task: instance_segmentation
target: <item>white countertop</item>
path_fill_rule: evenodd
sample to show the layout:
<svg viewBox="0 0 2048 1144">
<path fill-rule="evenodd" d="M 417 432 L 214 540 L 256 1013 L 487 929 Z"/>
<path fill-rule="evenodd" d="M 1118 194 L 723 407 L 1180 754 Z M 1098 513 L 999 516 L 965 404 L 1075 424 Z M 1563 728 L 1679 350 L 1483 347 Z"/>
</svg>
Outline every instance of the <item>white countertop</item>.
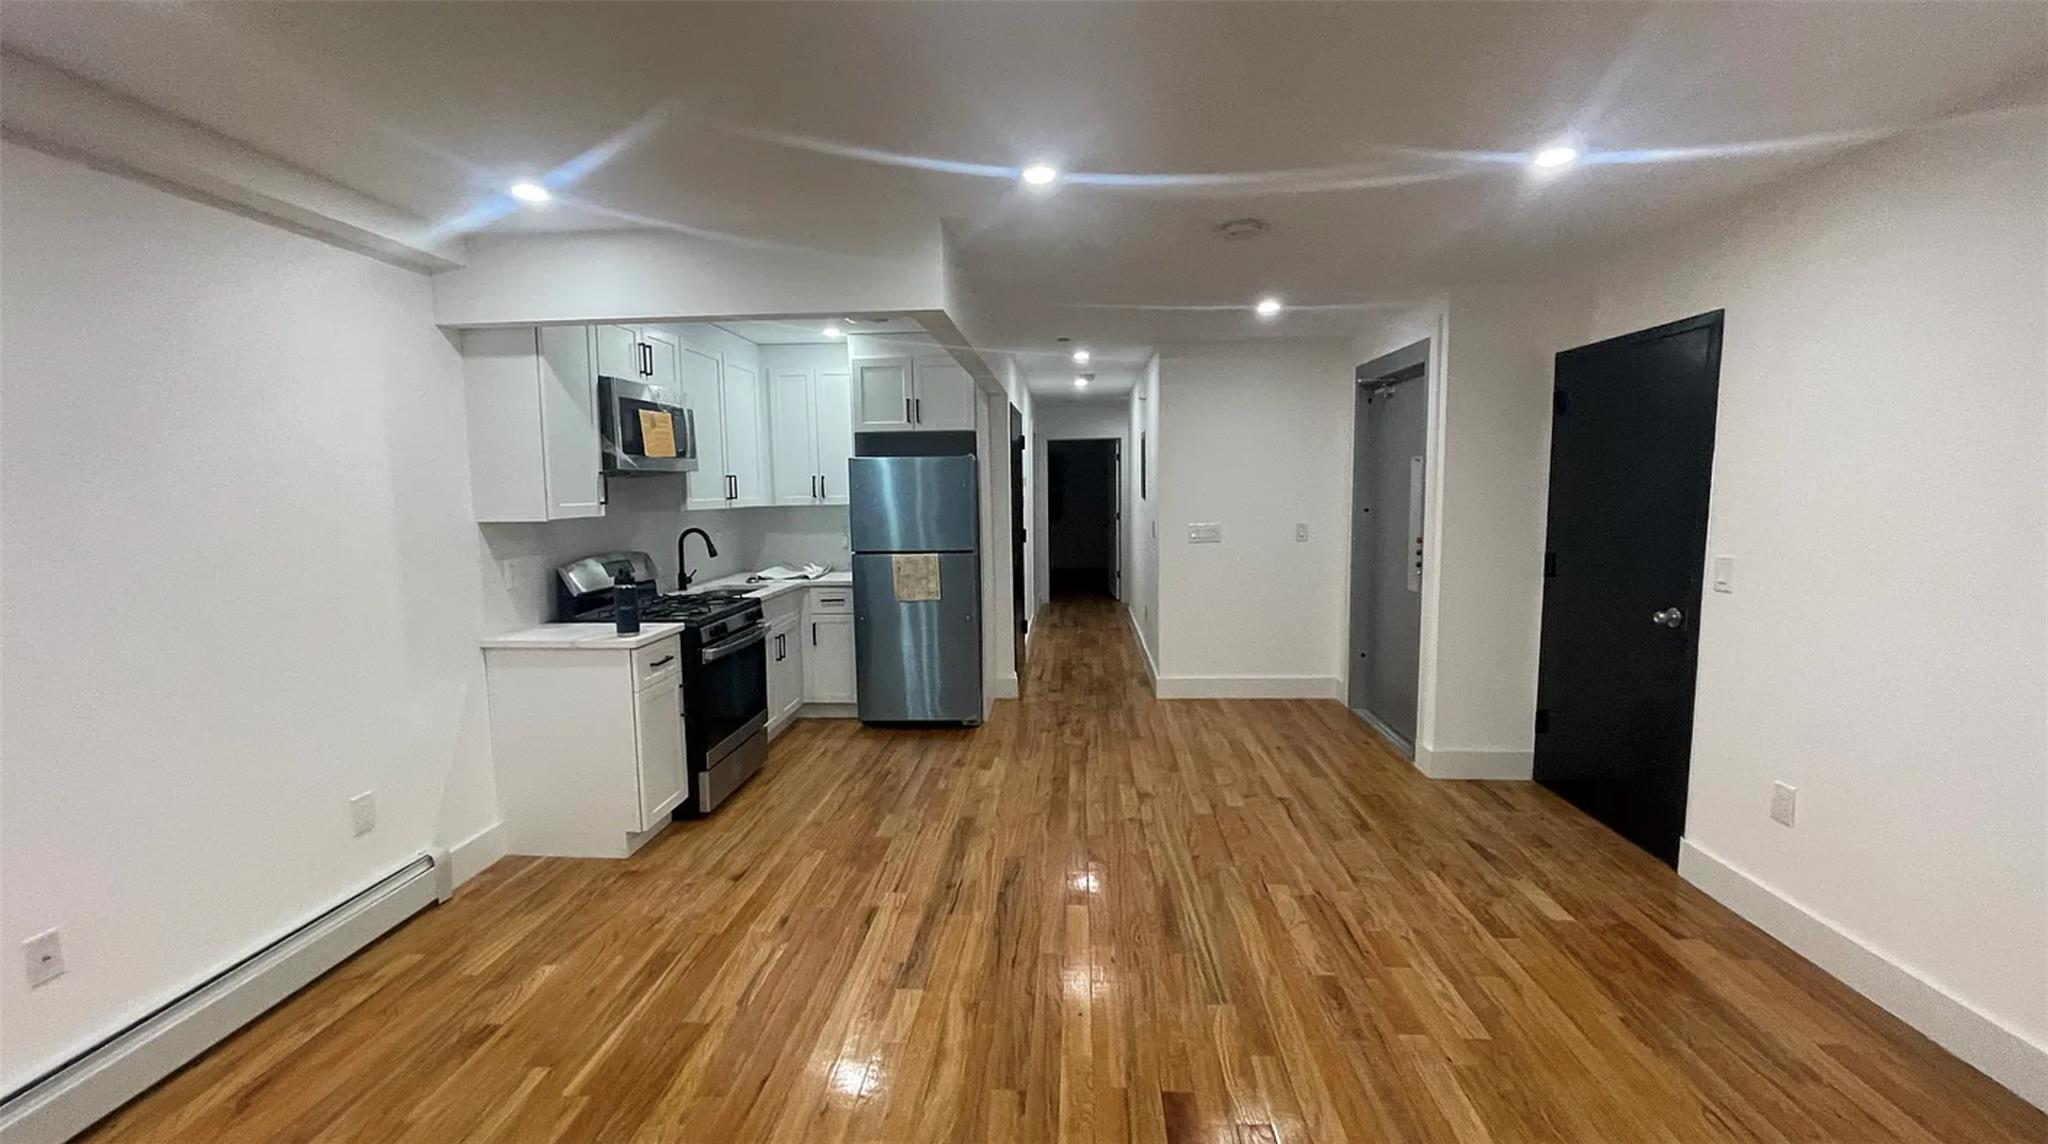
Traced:
<svg viewBox="0 0 2048 1144">
<path fill-rule="evenodd" d="M 741 573 L 693 584 L 692 591 L 729 588 L 750 588 L 755 590 L 748 593 L 751 598 L 766 600 L 790 592 L 815 587 L 849 586 L 852 582 L 852 573 L 848 571 L 832 571 L 817 579 L 801 580 L 748 582 L 752 573 Z"/>
<path fill-rule="evenodd" d="M 681 633 L 683 624 L 648 622 L 637 634 L 619 635 L 609 623 L 550 623 L 488 637 L 479 642 L 482 648 L 589 650 L 600 651 L 624 651 L 637 649 Z M 752 598 L 765 600 L 790 592 L 816 587 L 848 586 L 852 583 L 851 571 L 835 571 L 813 580 L 747 582 L 748 572 L 693 584 L 694 591 L 718 588 L 754 588 L 748 595 Z"/>
<path fill-rule="evenodd" d="M 639 632 L 621 636 L 610 623 L 551 623 L 484 638 L 479 645 L 484 648 L 544 649 L 624 651 L 637 649 L 664 639 L 680 635 L 684 626 L 679 623 L 650 622 L 644 625 Z"/>
</svg>

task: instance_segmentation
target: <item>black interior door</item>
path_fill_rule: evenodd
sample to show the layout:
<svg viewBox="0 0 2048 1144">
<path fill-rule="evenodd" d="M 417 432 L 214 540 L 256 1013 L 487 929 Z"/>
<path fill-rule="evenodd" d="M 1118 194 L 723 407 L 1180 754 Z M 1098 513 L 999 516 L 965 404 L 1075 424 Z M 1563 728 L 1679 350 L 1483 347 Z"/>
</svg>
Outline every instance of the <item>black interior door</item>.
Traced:
<svg viewBox="0 0 2048 1144">
<path fill-rule="evenodd" d="M 1667 863 L 1675 864 L 1684 825 L 1723 313 L 1715 312 L 1557 354 L 1534 763 L 1536 779 Z"/>
</svg>

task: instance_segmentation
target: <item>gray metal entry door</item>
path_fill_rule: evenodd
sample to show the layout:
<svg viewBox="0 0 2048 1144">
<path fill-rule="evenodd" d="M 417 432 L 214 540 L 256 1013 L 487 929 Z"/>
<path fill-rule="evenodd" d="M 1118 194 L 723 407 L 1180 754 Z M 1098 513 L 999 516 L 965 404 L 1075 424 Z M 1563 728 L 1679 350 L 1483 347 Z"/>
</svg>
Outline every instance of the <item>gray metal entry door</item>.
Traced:
<svg viewBox="0 0 2048 1144">
<path fill-rule="evenodd" d="M 1412 755 L 1416 730 L 1421 616 L 1421 573 L 1425 471 L 1427 344 L 1426 340 L 1359 367 L 1355 411 L 1349 706 Z"/>
</svg>

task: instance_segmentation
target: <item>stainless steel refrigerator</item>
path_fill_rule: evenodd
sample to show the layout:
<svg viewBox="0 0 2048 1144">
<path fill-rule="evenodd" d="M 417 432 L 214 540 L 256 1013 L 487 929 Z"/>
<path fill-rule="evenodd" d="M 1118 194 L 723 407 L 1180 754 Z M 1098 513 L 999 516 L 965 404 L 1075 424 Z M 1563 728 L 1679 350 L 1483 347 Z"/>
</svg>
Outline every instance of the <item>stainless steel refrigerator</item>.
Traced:
<svg viewBox="0 0 2048 1144">
<path fill-rule="evenodd" d="M 858 716 L 864 722 L 979 722 L 982 717 L 982 675 L 977 540 L 976 458 L 967 456 L 856 457 L 850 461 L 850 536 L 853 559 Z"/>
</svg>

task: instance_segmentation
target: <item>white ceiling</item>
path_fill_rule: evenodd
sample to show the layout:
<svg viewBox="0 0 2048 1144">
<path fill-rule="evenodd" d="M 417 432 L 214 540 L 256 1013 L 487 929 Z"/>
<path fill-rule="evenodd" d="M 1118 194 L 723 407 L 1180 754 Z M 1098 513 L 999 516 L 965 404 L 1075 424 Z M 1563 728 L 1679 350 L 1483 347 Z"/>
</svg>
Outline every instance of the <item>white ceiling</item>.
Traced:
<svg viewBox="0 0 2048 1144">
<path fill-rule="evenodd" d="M 493 229 L 666 225 L 858 251 L 910 250 L 945 219 L 965 273 L 992 307 L 994 348 L 1018 350 L 1035 387 L 1072 392 L 1063 334 L 1094 350 L 1098 393 L 1124 387 L 1151 347 L 1164 341 L 1348 335 L 1369 307 L 1418 299 L 1442 285 L 1512 275 L 1585 246 L 1656 228 L 1871 137 L 1949 114 L 2048 62 L 2048 4 L 1029 4 L 258 4 L 7 4 L 0 34 L 11 45 L 432 219 L 460 219 L 516 176 L 601 157 L 563 202 L 489 223 Z M 1007 169 L 1047 157 L 1069 172 L 1153 176 L 1153 185 L 1063 185 L 1053 195 L 1026 195 L 1011 179 L 846 155 L 846 149 Z M 1586 165 L 1539 183 L 1509 157 L 1569 134 L 1591 152 L 1708 148 L 1686 159 Z M 1267 238 L 1225 243 L 1213 225 L 1246 214 L 1271 221 Z M 1268 291 L 1298 307 L 1261 324 L 1241 308 Z"/>
</svg>

